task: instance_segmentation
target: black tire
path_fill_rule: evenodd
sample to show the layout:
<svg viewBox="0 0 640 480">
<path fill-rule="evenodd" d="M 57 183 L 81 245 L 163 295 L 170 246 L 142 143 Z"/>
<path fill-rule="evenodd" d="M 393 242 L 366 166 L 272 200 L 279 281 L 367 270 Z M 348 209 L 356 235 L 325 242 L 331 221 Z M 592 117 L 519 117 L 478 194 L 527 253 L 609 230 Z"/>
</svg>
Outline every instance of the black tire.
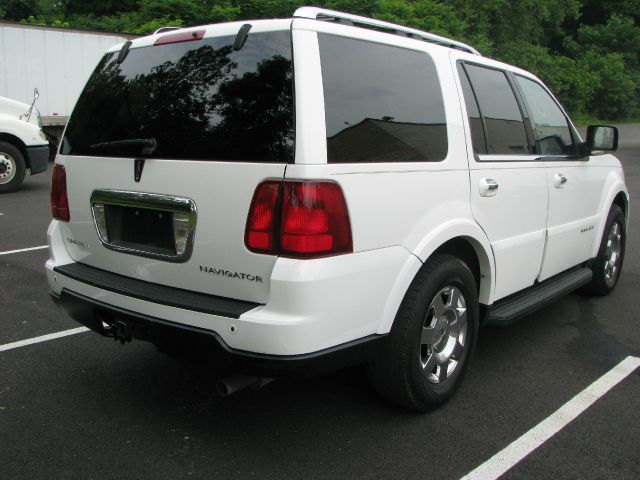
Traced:
<svg viewBox="0 0 640 480">
<path fill-rule="evenodd" d="M 19 189 L 24 180 L 26 172 L 26 165 L 24 157 L 20 150 L 12 144 L 0 140 L 0 193 L 6 193 L 13 192 Z"/>
<path fill-rule="evenodd" d="M 473 354 L 477 338 L 479 315 L 477 287 L 472 273 L 465 263 L 452 255 L 437 255 L 428 261 L 419 272 L 406 293 L 398 312 L 387 344 L 375 363 L 369 366 L 369 375 L 376 392 L 388 402 L 411 410 L 423 412 L 431 410 L 449 399 L 458 387 Z M 446 309 L 447 295 L 453 296 L 461 293 L 467 315 L 453 312 L 453 308 Z M 445 368 L 438 364 L 433 364 L 434 359 L 450 350 L 450 342 L 457 340 L 452 355 Z M 431 345 L 423 344 L 423 337 L 427 329 L 430 337 L 441 336 Z M 436 307 L 441 301 L 444 305 L 444 314 L 439 316 L 433 315 Z M 461 328 L 455 329 L 456 321 L 459 328 L 463 321 L 466 317 L 466 327 L 464 338 L 460 341 Z M 444 327 L 437 318 L 451 318 L 451 314 L 457 318 L 449 320 Z M 447 342 L 444 350 L 438 351 L 443 341 Z M 444 379 L 439 375 L 448 372 Z M 463 305 L 458 301 L 457 306 Z"/>
<path fill-rule="evenodd" d="M 591 295 L 602 296 L 609 294 L 615 287 L 619 278 L 623 263 L 625 253 L 626 237 L 626 225 L 624 211 L 617 205 L 613 205 L 610 210 L 601 241 L 598 255 L 592 265 L 593 277 L 591 283 L 584 288 L 583 292 Z M 619 233 L 619 240 L 612 242 L 610 237 L 616 225 Z M 612 248 L 619 248 L 614 267 L 610 264 L 612 257 Z"/>
</svg>

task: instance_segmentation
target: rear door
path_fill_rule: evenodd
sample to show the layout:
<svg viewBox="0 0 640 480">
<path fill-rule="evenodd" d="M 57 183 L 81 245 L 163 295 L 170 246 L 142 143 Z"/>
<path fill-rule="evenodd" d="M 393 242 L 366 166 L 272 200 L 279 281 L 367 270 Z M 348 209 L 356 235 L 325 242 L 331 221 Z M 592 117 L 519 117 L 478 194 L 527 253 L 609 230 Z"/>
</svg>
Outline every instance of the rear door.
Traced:
<svg viewBox="0 0 640 480">
<path fill-rule="evenodd" d="M 532 153 L 521 111 L 508 77 L 504 71 L 470 63 L 458 63 L 458 71 L 464 96 L 473 148 L 470 154 L 470 200 L 474 216 L 490 240 L 496 264 L 495 301 L 534 284 L 538 275 L 544 250 L 548 196 L 544 166 Z"/>
<path fill-rule="evenodd" d="M 73 112 L 57 160 L 66 166 L 71 222 L 62 225 L 69 253 L 76 261 L 125 276 L 179 288 L 264 303 L 269 293 L 269 277 L 277 257 L 251 253 L 244 247 L 245 222 L 255 188 L 263 179 L 284 177 L 285 167 L 294 158 L 294 127 L 293 74 L 290 21 L 255 22 L 241 49 L 233 49 L 240 23 L 167 33 L 157 44 L 135 45 L 126 53 L 107 53 L 90 79 Z"/>
</svg>

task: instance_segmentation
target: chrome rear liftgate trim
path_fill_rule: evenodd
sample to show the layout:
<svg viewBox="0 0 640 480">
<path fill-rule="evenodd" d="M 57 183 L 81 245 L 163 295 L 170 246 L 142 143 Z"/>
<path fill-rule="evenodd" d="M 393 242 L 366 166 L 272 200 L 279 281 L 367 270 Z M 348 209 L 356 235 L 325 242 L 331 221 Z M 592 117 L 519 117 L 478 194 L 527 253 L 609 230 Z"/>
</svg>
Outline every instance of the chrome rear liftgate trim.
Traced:
<svg viewBox="0 0 640 480">
<path fill-rule="evenodd" d="M 191 257 L 197 220 L 197 208 L 195 202 L 188 198 L 161 194 L 115 190 L 99 190 L 93 190 L 90 201 L 93 220 L 100 241 L 105 247 L 115 251 L 146 257 L 157 258 L 167 261 L 179 263 L 184 263 Z M 112 206 L 157 211 L 161 213 L 168 213 L 172 215 L 173 233 L 175 248 L 175 254 L 142 245 L 118 241 L 117 243 L 112 242 L 107 233 L 105 210 L 107 206 Z M 183 237 L 178 245 L 178 236 Z"/>
</svg>

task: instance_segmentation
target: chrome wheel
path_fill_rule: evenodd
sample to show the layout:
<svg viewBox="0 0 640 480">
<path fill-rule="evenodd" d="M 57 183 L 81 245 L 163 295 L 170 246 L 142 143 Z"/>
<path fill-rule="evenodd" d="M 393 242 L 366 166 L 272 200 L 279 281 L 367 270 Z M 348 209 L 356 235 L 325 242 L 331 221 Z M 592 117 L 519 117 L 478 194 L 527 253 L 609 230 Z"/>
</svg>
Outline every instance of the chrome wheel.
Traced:
<svg viewBox="0 0 640 480">
<path fill-rule="evenodd" d="M 7 184 L 12 181 L 16 174 L 16 165 L 15 161 L 12 156 L 4 152 L 0 152 L 0 185 Z"/>
<path fill-rule="evenodd" d="M 450 254 L 434 254 L 419 270 L 409 288 L 398 311 L 390 336 L 368 369 L 373 386 L 382 397 L 394 404 L 418 411 L 426 412 L 447 401 L 454 393 L 460 384 L 470 363 L 476 342 L 479 322 L 479 305 L 476 281 L 472 272 L 464 262 Z"/>
<path fill-rule="evenodd" d="M 447 286 L 439 291 L 432 300 L 424 320 L 421 336 L 420 360 L 424 371 L 430 383 L 439 384 L 451 376 L 458 366 L 461 360 L 467 335 L 467 305 L 463 294 L 457 287 Z"/>
<path fill-rule="evenodd" d="M 610 285 L 614 283 L 617 277 L 619 270 L 622 247 L 622 226 L 617 222 L 612 222 L 607 238 L 604 257 L 604 275 L 606 282 Z"/>
</svg>

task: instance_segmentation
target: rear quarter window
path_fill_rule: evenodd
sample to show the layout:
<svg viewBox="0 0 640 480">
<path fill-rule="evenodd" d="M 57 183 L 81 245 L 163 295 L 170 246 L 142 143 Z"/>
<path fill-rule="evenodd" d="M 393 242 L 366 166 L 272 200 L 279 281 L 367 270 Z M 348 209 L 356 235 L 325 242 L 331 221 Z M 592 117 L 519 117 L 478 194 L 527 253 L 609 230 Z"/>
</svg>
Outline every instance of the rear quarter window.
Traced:
<svg viewBox="0 0 640 480">
<path fill-rule="evenodd" d="M 437 162 L 446 158 L 448 147 L 446 121 L 442 93 L 435 65 L 429 54 L 406 49 L 326 34 L 318 34 L 323 80 L 327 137 L 327 162 L 332 163 L 375 162 Z"/>
<path fill-rule="evenodd" d="M 133 48 L 121 64 L 117 62 L 117 53 L 106 54 L 93 73 L 74 109 L 61 146 L 61 153 L 71 155 L 122 157 L 143 157 L 227 161 L 272 162 L 290 162 L 294 156 L 294 112 L 291 38 L 289 30 L 250 34 L 242 49 L 236 52 L 232 48 L 235 36 L 207 38 L 199 41 Z M 142 142 L 123 144 L 120 140 L 155 139 L 155 148 L 141 148 Z"/>
</svg>

